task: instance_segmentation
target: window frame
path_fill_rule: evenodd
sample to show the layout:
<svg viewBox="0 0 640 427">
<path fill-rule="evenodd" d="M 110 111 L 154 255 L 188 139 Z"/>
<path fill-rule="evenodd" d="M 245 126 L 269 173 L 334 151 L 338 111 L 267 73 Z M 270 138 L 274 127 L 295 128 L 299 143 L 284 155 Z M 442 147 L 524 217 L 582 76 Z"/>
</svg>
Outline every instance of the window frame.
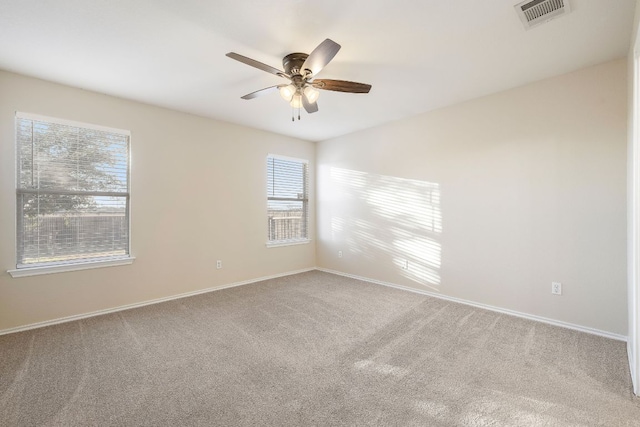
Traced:
<svg viewBox="0 0 640 427">
<path fill-rule="evenodd" d="M 303 221 L 305 221 L 304 227 L 306 231 L 306 236 L 301 238 L 281 240 L 269 240 L 269 201 L 272 200 L 268 193 L 268 182 L 265 182 L 265 190 L 267 193 L 266 201 L 267 231 L 267 239 L 266 246 L 269 248 L 296 245 L 307 244 L 311 242 L 309 225 L 310 221 L 310 208 L 309 210 L 310 199 L 309 194 L 310 190 L 309 185 L 310 176 L 309 167 L 310 163 L 308 159 L 299 158 L 275 154 L 271 153 L 267 155 L 265 164 L 266 170 L 264 175 L 266 180 L 268 180 L 269 170 L 269 159 L 276 159 L 301 163 L 305 165 L 305 170 L 303 178 L 304 199 L 295 198 L 287 199 L 291 201 L 302 201 L 303 209 Z M 282 201 L 287 201 L 280 198 L 276 198 Z"/>
<path fill-rule="evenodd" d="M 16 111 L 14 119 L 14 147 L 15 151 L 14 172 L 16 197 L 14 201 L 15 205 L 14 214 L 14 251 L 16 268 L 7 271 L 13 278 L 53 273 L 64 272 L 132 264 L 135 258 L 132 254 L 131 209 L 131 196 L 132 192 L 131 179 L 131 132 L 126 130 L 47 116 Z M 126 197 L 127 245 L 128 253 L 124 255 L 109 256 L 100 258 L 85 258 L 85 259 L 35 263 L 31 265 L 18 265 L 18 249 L 19 242 L 18 238 L 20 219 L 18 213 L 18 195 L 34 191 L 20 188 L 18 165 L 20 157 L 18 142 L 18 128 L 17 124 L 19 119 L 37 121 L 66 126 L 81 128 L 122 135 L 128 137 L 127 156 L 127 188 Z"/>
</svg>

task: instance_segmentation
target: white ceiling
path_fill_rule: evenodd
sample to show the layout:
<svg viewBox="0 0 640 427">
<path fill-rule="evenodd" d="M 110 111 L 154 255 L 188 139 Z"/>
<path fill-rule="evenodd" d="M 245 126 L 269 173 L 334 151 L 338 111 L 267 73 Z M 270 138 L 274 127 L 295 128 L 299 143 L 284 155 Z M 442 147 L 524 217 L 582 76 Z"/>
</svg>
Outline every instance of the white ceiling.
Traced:
<svg viewBox="0 0 640 427">
<path fill-rule="evenodd" d="M 635 0 L 569 0 L 573 12 L 526 32 L 512 7 L 520 0 L 208 0 L 0 0 L 0 69 L 291 136 L 312 141 L 322 140 L 503 90 L 625 56 L 631 36 Z M 240 96 L 285 80 L 225 57 L 230 50 L 281 69 L 282 56 L 292 52 L 309 52 L 327 37 L 342 45 L 342 49 L 317 77 L 350 80 L 373 85 L 368 95 L 322 91 L 318 103 L 320 111 L 311 115 L 302 112 L 302 121 L 291 122 L 291 108 L 275 92 L 246 102 Z"/>
</svg>

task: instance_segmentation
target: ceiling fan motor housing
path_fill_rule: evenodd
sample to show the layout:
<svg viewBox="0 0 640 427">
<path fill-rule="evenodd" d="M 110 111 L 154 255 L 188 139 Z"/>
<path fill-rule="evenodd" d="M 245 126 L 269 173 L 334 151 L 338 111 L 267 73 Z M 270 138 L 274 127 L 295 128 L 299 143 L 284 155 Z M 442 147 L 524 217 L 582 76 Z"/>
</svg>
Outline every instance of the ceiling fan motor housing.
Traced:
<svg viewBox="0 0 640 427">
<path fill-rule="evenodd" d="M 301 68 L 304 63 L 309 55 L 304 53 L 292 53 L 287 55 L 283 59 L 283 66 L 286 74 L 290 76 L 303 75 Z"/>
</svg>

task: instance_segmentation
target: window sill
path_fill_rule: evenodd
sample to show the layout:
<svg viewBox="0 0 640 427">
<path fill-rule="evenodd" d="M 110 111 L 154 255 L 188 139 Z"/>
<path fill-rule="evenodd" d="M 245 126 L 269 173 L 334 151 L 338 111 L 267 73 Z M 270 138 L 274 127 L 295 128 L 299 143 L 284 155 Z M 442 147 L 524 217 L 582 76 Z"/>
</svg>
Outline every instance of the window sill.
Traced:
<svg viewBox="0 0 640 427">
<path fill-rule="evenodd" d="M 296 245 L 307 244 L 311 242 L 311 239 L 303 239 L 301 240 L 280 241 L 268 242 L 267 241 L 266 246 L 270 248 L 272 247 L 276 247 L 289 246 Z"/>
<path fill-rule="evenodd" d="M 73 263 L 47 266 L 39 266 L 20 268 L 21 269 L 8 270 L 8 272 L 13 278 L 17 278 L 38 275 L 75 271 L 89 269 L 108 267 L 132 264 L 136 257 L 127 257 L 125 258 L 121 258 L 104 260 Z"/>
</svg>

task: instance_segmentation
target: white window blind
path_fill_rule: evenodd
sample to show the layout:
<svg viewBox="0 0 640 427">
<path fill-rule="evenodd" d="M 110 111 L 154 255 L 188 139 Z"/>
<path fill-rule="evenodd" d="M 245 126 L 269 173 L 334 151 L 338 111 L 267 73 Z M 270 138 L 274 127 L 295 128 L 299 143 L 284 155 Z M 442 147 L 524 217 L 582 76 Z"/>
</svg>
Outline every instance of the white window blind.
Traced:
<svg viewBox="0 0 640 427">
<path fill-rule="evenodd" d="M 17 170 L 17 268 L 65 264 L 129 257 L 129 177 L 130 137 L 129 132 L 17 113 L 16 119 Z"/>
<path fill-rule="evenodd" d="M 304 160 L 287 158 L 269 155 L 267 159 L 268 229 L 268 243 L 292 243 L 308 240 L 308 162 Z"/>
</svg>

